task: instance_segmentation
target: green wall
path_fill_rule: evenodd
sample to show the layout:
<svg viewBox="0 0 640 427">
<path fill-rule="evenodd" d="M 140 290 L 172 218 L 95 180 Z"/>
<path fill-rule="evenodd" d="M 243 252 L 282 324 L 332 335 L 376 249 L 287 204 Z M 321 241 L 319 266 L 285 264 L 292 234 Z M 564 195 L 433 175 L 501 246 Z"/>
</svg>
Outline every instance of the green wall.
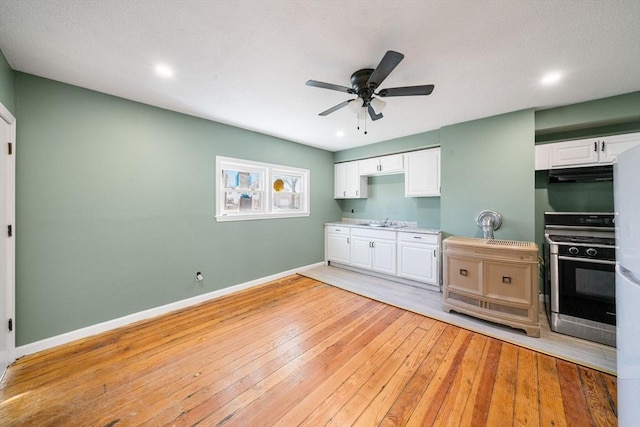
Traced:
<svg viewBox="0 0 640 427">
<path fill-rule="evenodd" d="M 387 154 L 436 145 L 441 145 L 441 197 L 404 198 L 404 175 L 395 175 L 369 178 L 369 197 L 365 199 L 339 201 L 344 217 L 375 219 L 388 217 L 395 220 L 416 221 L 419 226 L 441 229 L 445 235 L 482 236 L 481 230 L 475 225 L 476 214 L 486 209 L 496 210 L 505 216 L 503 227 L 495 233 L 498 238 L 525 240 L 534 240 L 534 116 L 533 109 L 450 126 L 434 131 L 339 152 L 333 157 L 337 162 Z"/>
<path fill-rule="evenodd" d="M 475 222 L 476 215 L 484 210 L 494 210 L 503 215 L 503 226 L 495 232 L 495 238 L 531 241 L 534 236 L 534 110 L 526 110 L 445 127 L 441 129 L 442 157 L 441 197 L 443 213 L 441 227 L 445 234 L 482 237 L 482 232 Z"/>
<path fill-rule="evenodd" d="M 340 219 L 340 210 L 333 197 L 333 153 L 145 105 L 15 71 L 15 104 L 19 150 L 17 161 L 17 238 L 16 305 L 17 345 L 22 345 L 69 331 L 323 260 L 323 223 Z M 311 217 L 217 223 L 215 219 L 215 155 L 288 165 L 311 170 Z M 206 279 L 201 284 L 194 280 L 196 271 L 202 271 Z"/>
<path fill-rule="evenodd" d="M 569 139 L 577 139 L 595 136 L 602 136 L 614 134 L 627 133 L 640 131 L 640 91 L 621 95 L 580 103 L 539 111 L 535 114 L 536 132 L 536 142 L 551 142 Z"/>
<path fill-rule="evenodd" d="M 14 109 L 14 79 L 13 72 L 6 60 L 4 54 L 0 50 L 0 101 L 13 115 Z"/>
</svg>

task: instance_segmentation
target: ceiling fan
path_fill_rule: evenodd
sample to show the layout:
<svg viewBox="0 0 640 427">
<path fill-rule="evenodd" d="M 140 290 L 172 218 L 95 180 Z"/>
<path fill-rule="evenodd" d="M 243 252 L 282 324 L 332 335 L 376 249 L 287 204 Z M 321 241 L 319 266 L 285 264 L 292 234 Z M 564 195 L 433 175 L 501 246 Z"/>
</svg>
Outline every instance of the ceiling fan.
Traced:
<svg viewBox="0 0 640 427">
<path fill-rule="evenodd" d="M 361 108 L 365 108 L 373 121 L 383 118 L 381 111 L 386 103 L 376 97 L 383 97 L 427 95 L 432 93 L 434 85 L 427 85 L 387 88 L 376 91 L 381 84 L 403 59 L 405 55 L 394 51 L 387 51 L 383 58 L 375 69 L 362 69 L 353 73 L 351 77 L 351 87 L 342 86 L 313 80 L 308 80 L 305 85 L 309 86 L 333 90 L 357 95 L 357 98 L 345 101 L 318 114 L 322 116 L 326 116 L 348 105 L 354 112 L 358 112 Z"/>
</svg>

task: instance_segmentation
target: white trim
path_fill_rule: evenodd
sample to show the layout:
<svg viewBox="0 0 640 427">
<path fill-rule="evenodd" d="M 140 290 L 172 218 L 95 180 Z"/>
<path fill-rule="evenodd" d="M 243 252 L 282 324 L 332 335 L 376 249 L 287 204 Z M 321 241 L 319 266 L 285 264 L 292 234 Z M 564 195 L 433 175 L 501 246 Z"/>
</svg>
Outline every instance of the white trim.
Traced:
<svg viewBox="0 0 640 427">
<path fill-rule="evenodd" d="M 2 150 L 7 150 L 6 143 L 12 143 L 12 156 L 7 156 L 6 171 L 6 176 L 0 177 L 7 180 L 7 191 L 6 198 L 0 205 L 6 209 L 6 223 L 12 225 L 12 237 L 6 240 L 7 271 L 0 273 L 5 275 L 7 289 L 6 294 L 0 295 L 0 300 L 7 300 L 1 302 L 5 307 L 7 318 L 0 320 L 0 327 L 6 328 L 8 319 L 13 319 L 14 323 L 13 331 L 9 332 L 6 352 L 3 356 L 4 360 L 11 363 L 16 359 L 15 336 L 15 240 L 16 232 L 15 209 L 15 197 L 16 149 L 16 119 L 4 105 L 0 102 L 0 119 L 6 122 L 9 127 L 9 137 L 8 141 L 2 141 Z M 5 372 L 4 368 L 0 368 L 0 379 L 4 376 Z M 2 224 L 3 229 L 7 224 Z M 2 232 L 6 232 L 5 228 Z"/>
<path fill-rule="evenodd" d="M 246 220 L 305 217 L 310 216 L 310 171 L 307 169 L 261 162 L 225 157 L 216 155 L 216 192 L 215 217 L 217 222 L 241 221 Z M 278 209 L 273 207 L 273 178 L 275 174 L 300 176 L 303 186 L 300 209 Z M 227 190 L 233 192 L 237 198 L 239 193 L 260 193 L 261 208 L 254 211 L 243 211 L 227 210 Z M 237 171 L 260 174 L 260 182 L 258 189 L 226 187 L 227 183 L 223 171 Z"/>
<path fill-rule="evenodd" d="M 11 124 L 15 123 L 16 119 L 15 118 L 7 108 L 1 103 L 0 104 L 0 117 L 5 120 L 5 121 L 11 125 Z"/>
<path fill-rule="evenodd" d="M 158 316 L 227 295 L 256 286 L 323 265 L 325 262 L 319 262 L 250 281 L 186 299 L 132 314 L 55 336 L 31 343 L 20 346 L 15 349 L 17 358 L 28 355 L 77 340 L 101 333 L 136 322 Z"/>
</svg>

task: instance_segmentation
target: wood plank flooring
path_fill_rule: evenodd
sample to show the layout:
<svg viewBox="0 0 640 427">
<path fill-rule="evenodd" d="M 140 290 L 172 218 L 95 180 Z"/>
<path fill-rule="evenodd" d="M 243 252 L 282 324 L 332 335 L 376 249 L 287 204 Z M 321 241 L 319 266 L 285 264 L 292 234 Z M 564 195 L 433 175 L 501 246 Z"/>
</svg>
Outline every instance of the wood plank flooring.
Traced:
<svg viewBox="0 0 640 427">
<path fill-rule="evenodd" d="M 0 426 L 124 426 L 137 425 L 320 426 L 477 425 L 616 426 L 616 377 L 366 298 L 298 274 L 255 288 L 19 359 L 10 367 L 0 386 Z"/>
<path fill-rule="evenodd" d="M 361 295 L 424 315 L 521 346 L 616 375 L 616 348 L 557 333 L 551 331 L 542 304 L 540 314 L 541 338 L 528 337 L 523 331 L 454 312 L 449 313 L 442 310 L 442 294 L 440 293 L 341 268 L 329 266 L 321 266 L 301 272 L 301 274 Z"/>
</svg>

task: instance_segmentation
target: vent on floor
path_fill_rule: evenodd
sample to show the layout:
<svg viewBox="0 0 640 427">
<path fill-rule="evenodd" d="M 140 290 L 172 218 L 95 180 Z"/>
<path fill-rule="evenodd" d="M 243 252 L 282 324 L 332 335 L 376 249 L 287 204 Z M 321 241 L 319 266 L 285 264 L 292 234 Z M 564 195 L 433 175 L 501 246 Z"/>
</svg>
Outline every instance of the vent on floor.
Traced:
<svg viewBox="0 0 640 427">
<path fill-rule="evenodd" d="M 531 242 L 522 241 L 502 240 L 497 240 L 489 239 L 491 240 L 487 240 L 486 244 L 489 245 L 503 246 L 518 247 L 532 247 L 535 245 Z"/>
</svg>

